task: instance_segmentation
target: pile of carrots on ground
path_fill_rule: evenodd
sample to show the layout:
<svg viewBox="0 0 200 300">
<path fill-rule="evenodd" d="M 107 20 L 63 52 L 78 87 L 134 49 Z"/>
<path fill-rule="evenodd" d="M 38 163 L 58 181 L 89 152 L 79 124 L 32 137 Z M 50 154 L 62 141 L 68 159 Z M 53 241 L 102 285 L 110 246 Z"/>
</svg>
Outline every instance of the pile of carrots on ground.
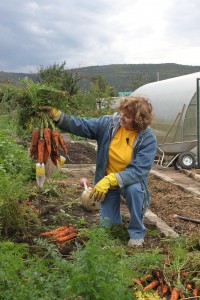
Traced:
<svg viewBox="0 0 200 300">
<path fill-rule="evenodd" d="M 181 276 L 185 279 L 183 280 L 184 284 L 184 288 L 185 292 L 181 290 L 176 287 L 170 287 L 166 282 L 164 279 L 163 273 L 159 270 L 153 270 L 151 274 L 148 274 L 141 278 L 133 278 L 131 286 L 135 284 L 139 285 L 142 289 L 144 291 L 152 290 L 158 293 L 160 297 L 166 296 L 166 299 L 172 300 L 185 299 L 193 299 L 195 300 L 200 299 L 200 294 L 198 288 L 193 284 L 188 283 L 187 280 L 187 273 L 182 271 Z"/>
<path fill-rule="evenodd" d="M 72 239 L 77 236 L 77 229 L 75 228 L 70 224 L 70 225 L 63 226 L 58 228 L 51 231 L 41 233 L 40 235 L 43 237 L 49 238 L 48 239 L 48 241 L 65 242 Z"/>
<path fill-rule="evenodd" d="M 37 116 L 37 128 L 33 129 L 32 132 L 30 151 L 30 156 L 37 160 L 40 164 L 44 163 L 45 165 L 50 157 L 55 166 L 57 166 L 60 161 L 59 149 L 60 145 L 61 147 L 66 154 L 67 152 L 67 148 L 61 133 L 57 130 L 55 128 L 53 121 L 49 118 L 47 113 L 43 112 L 39 112 Z"/>
</svg>

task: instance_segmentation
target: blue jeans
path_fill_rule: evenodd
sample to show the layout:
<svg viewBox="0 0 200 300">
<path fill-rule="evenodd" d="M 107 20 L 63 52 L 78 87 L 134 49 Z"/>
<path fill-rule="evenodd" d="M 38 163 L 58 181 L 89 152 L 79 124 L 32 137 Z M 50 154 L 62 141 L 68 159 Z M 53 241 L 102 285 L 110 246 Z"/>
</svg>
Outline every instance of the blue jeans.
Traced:
<svg viewBox="0 0 200 300">
<path fill-rule="evenodd" d="M 109 190 L 103 202 L 100 203 L 100 209 L 101 217 L 100 221 L 103 226 L 108 226 L 114 224 L 122 224 L 122 219 L 120 211 L 120 194 L 124 198 L 130 213 L 130 218 L 128 226 L 128 232 L 131 239 L 143 239 L 145 235 L 145 227 L 143 223 L 143 216 L 145 212 L 147 206 L 145 202 L 145 193 L 142 188 L 140 183 L 137 183 L 130 185 L 123 188 L 119 188 L 115 190 Z"/>
</svg>

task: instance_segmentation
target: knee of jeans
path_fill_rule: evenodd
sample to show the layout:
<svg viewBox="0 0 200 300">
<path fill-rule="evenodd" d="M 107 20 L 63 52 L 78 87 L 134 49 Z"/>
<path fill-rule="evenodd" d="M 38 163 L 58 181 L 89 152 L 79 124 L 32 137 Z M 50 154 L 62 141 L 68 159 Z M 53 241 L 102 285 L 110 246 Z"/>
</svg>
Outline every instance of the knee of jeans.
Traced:
<svg viewBox="0 0 200 300">
<path fill-rule="evenodd" d="M 129 194 L 129 193 L 133 194 L 135 192 L 139 192 L 143 193 L 144 192 L 140 183 L 136 183 L 132 184 L 126 187 L 126 193 Z"/>
</svg>

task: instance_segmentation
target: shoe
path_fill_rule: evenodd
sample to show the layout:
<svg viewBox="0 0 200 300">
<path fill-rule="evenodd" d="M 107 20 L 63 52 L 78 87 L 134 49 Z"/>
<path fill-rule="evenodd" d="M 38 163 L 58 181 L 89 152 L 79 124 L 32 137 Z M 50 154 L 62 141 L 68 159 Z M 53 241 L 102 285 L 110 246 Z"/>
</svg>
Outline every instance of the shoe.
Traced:
<svg viewBox="0 0 200 300">
<path fill-rule="evenodd" d="M 140 246 L 143 246 L 144 242 L 144 239 L 130 239 L 127 246 L 132 248 Z"/>
</svg>

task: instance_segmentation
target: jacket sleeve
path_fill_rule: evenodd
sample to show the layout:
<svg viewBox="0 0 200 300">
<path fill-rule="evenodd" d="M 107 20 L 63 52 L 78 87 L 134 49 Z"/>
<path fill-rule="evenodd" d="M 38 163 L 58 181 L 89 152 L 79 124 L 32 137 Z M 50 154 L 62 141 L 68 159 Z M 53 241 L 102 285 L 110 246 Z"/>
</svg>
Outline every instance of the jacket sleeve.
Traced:
<svg viewBox="0 0 200 300">
<path fill-rule="evenodd" d="M 98 140 L 100 129 L 104 121 L 104 116 L 97 118 L 89 118 L 91 119 L 77 117 L 72 115 L 68 115 L 64 113 L 62 113 L 60 118 L 57 124 L 56 125 L 62 130 L 73 134 L 79 136 L 91 139 Z"/>
<path fill-rule="evenodd" d="M 146 181 L 154 161 L 155 156 L 157 149 L 157 143 L 156 138 L 152 132 L 151 133 L 151 129 L 149 129 L 151 134 L 147 133 L 145 137 L 145 134 L 142 141 L 137 145 L 133 151 L 133 158 L 131 161 L 124 170 L 120 172 L 115 174 L 118 181 L 119 186 L 122 187 L 138 182 L 142 181 L 140 180 Z"/>
</svg>

